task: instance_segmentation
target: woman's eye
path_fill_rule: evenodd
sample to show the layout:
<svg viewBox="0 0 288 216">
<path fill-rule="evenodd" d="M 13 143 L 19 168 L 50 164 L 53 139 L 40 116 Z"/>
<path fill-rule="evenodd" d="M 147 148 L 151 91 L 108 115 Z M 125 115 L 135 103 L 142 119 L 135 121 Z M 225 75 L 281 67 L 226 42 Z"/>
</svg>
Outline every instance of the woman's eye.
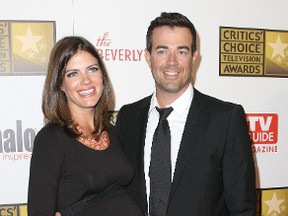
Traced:
<svg viewBox="0 0 288 216">
<path fill-rule="evenodd" d="M 79 74 L 75 71 L 74 71 L 67 73 L 67 77 L 75 77 Z"/>
<path fill-rule="evenodd" d="M 89 68 L 88 67 L 88 72 L 97 72 L 99 69 L 99 67 L 94 66 Z"/>
</svg>

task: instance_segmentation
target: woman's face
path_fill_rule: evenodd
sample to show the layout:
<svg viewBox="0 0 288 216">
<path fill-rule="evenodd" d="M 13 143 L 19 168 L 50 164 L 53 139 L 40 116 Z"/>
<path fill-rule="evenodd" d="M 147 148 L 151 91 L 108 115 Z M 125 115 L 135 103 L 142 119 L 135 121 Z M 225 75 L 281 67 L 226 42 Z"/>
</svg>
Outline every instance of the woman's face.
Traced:
<svg viewBox="0 0 288 216">
<path fill-rule="evenodd" d="M 94 109 L 96 105 L 101 97 L 103 90 L 103 85 L 102 72 L 99 66 L 98 60 L 92 55 L 88 52 L 80 50 L 68 61 L 64 74 L 63 83 L 60 89 L 65 92 L 68 102 L 68 106 L 72 113 L 78 112 L 82 110 L 89 109 Z"/>
</svg>

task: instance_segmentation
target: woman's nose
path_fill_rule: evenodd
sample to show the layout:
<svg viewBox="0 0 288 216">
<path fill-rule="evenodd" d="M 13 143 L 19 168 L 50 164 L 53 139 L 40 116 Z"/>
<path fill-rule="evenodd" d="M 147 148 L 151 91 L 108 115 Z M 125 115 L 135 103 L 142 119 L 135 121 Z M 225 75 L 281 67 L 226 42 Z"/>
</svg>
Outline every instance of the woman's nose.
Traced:
<svg viewBox="0 0 288 216">
<path fill-rule="evenodd" d="M 90 76 L 86 73 L 83 73 L 81 77 L 81 84 L 85 85 L 90 84 L 92 80 L 91 80 Z"/>
</svg>

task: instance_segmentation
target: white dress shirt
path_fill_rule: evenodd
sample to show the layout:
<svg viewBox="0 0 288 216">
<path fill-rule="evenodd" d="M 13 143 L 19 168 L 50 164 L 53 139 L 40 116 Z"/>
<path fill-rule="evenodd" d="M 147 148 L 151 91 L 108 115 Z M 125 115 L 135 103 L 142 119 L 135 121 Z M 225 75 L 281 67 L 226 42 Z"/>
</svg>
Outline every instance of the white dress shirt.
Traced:
<svg viewBox="0 0 288 216">
<path fill-rule="evenodd" d="M 190 84 L 186 91 L 176 100 L 171 104 L 166 107 L 173 107 L 173 110 L 166 120 L 168 120 L 171 134 L 171 163 L 172 169 L 171 178 L 173 182 L 173 179 L 177 157 L 184 129 L 185 124 L 191 103 L 193 96 L 193 88 L 191 84 Z M 144 170 L 145 174 L 148 205 L 149 205 L 150 186 L 149 169 L 151 157 L 151 151 L 152 143 L 154 132 L 158 124 L 159 118 L 159 114 L 155 107 L 159 107 L 155 92 L 152 96 L 149 110 L 148 115 L 148 120 L 146 130 L 146 134 L 144 152 Z"/>
</svg>

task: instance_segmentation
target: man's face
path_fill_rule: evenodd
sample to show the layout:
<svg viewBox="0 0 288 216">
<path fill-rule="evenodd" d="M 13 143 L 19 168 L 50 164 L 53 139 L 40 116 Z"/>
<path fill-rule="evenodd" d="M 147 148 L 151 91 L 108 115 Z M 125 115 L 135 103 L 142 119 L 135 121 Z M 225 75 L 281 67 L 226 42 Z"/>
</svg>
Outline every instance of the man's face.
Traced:
<svg viewBox="0 0 288 216">
<path fill-rule="evenodd" d="M 146 49 L 145 54 L 146 60 L 151 69 L 153 77 L 155 81 L 156 85 L 156 89 L 157 95 L 161 94 L 168 95 L 173 98 L 173 100 L 177 99 L 188 87 L 192 80 L 192 67 L 195 60 L 198 54 L 197 50 L 192 54 L 191 45 L 192 47 L 192 35 L 189 29 L 184 27 L 175 27 L 173 28 L 164 26 L 166 27 L 159 27 L 154 29 L 152 35 L 152 49 L 150 54 Z"/>
</svg>

